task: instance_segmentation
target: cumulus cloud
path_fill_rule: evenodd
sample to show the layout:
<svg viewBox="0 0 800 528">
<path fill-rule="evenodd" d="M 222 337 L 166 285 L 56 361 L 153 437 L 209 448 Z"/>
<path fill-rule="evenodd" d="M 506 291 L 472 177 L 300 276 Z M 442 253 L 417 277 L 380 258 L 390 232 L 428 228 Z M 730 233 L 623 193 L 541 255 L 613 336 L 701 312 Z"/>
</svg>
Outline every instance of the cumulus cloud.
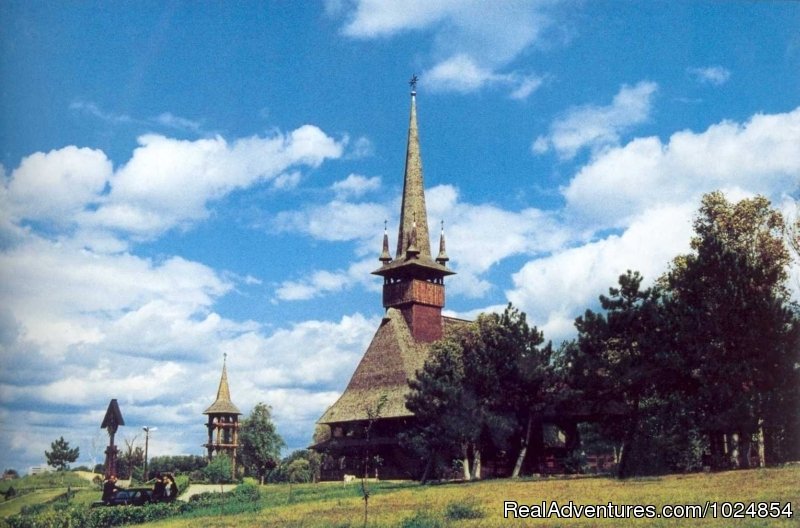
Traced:
<svg viewBox="0 0 800 528">
<path fill-rule="evenodd" d="M 487 10 L 484 2 L 473 0 L 426 2 L 421 0 L 399 3 L 388 3 L 375 0 L 358 0 L 344 4 L 328 2 L 328 13 L 338 15 L 344 14 L 347 21 L 341 31 L 349 37 L 363 39 L 386 38 L 409 31 L 422 31 L 434 34 L 433 47 L 430 53 L 432 65 L 422 76 L 425 83 L 430 80 L 432 88 L 445 91 L 470 92 L 486 86 L 499 84 L 509 86 L 513 98 L 525 98 L 541 84 L 540 77 L 506 70 L 510 63 L 519 55 L 544 39 L 543 33 L 553 25 L 553 6 L 559 2 L 551 0 L 524 0 L 520 2 L 501 2 L 493 4 L 491 9 Z"/>
<path fill-rule="evenodd" d="M 700 83 L 705 84 L 710 84 L 714 86 L 720 86 L 726 83 L 729 79 L 731 75 L 731 72 L 722 66 L 710 66 L 706 67 L 696 67 L 688 68 L 687 72 Z"/>
<path fill-rule="evenodd" d="M 757 114 L 743 124 L 727 121 L 720 122 L 699 133 L 686 130 L 673 134 L 665 144 L 655 137 L 638 138 L 625 145 L 608 150 L 581 169 L 562 191 L 567 203 L 567 211 L 570 217 L 598 227 L 623 227 L 648 208 L 659 203 L 678 203 L 715 189 L 743 189 L 775 198 L 796 188 L 800 173 L 800 108 L 787 113 L 770 115 Z"/>
<path fill-rule="evenodd" d="M 574 334 L 572 322 L 586 307 L 596 307 L 598 295 L 605 293 L 627 269 L 639 270 L 650 284 L 665 271 L 673 257 L 687 251 L 692 232 L 691 222 L 703 193 L 723 189 L 732 201 L 758 194 L 766 195 L 777 206 L 795 202 L 786 195 L 796 190 L 800 176 L 800 108 L 783 114 L 755 115 L 744 123 L 720 122 L 699 133 L 684 131 L 676 133 L 664 144 L 657 138 L 637 138 L 625 145 L 608 149 L 581 168 L 563 190 L 566 201 L 563 217 L 570 219 L 576 232 L 593 233 L 594 239 L 588 243 L 577 243 L 529 261 L 513 277 L 514 287 L 506 291 L 507 298 L 529 313 L 532 321 L 544 329 L 547 338 L 558 341 Z"/>
<path fill-rule="evenodd" d="M 569 248 L 529 262 L 512 276 L 514 287 L 506 292 L 508 299 L 529 314 L 530 318 L 544 330 L 547 338 L 558 341 L 573 334 L 572 322 L 585 308 L 596 305 L 597 296 L 607 292 L 608 287 L 615 285 L 618 277 L 629 269 L 640 271 L 650 284 L 660 275 L 675 255 L 688 251 L 691 234 L 691 221 L 696 203 L 652 208 L 633 220 L 625 231 L 590 243 Z"/>
<path fill-rule="evenodd" d="M 6 210 L 15 219 L 29 219 L 49 221 L 61 225 L 71 223 L 78 213 L 97 203 L 101 198 L 112 175 L 112 163 L 102 151 L 92 149 L 70 146 L 59 150 L 54 150 L 47 153 L 39 152 L 26 157 L 3 184 Z"/>
<path fill-rule="evenodd" d="M 2 197 L 13 217 L 19 220 L 46 220 L 61 224 L 72 223 L 80 227 L 84 235 L 106 232 L 141 239 L 151 239 L 172 228 L 187 226 L 208 216 L 207 204 L 232 192 L 262 182 L 272 182 L 277 188 L 289 188 L 299 181 L 301 167 L 315 168 L 326 160 L 342 157 L 344 143 L 331 138 L 315 126 L 305 125 L 288 133 L 278 133 L 265 137 L 254 136 L 229 142 L 221 137 L 191 141 L 174 139 L 152 134 L 143 136 L 129 161 L 115 171 L 102 151 L 70 147 L 47 153 L 36 153 L 26 157 L 3 183 Z"/>
<path fill-rule="evenodd" d="M 532 150 L 539 155 L 553 149 L 563 159 L 571 159 L 582 149 L 588 147 L 594 151 L 619 143 L 622 134 L 626 132 L 636 125 L 646 122 L 649 118 L 652 107 L 652 99 L 658 87 L 656 83 L 643 81 L 633 86 L 623 85 L 610 104 L 605 106 L 588 105 L 572 108 L 551 124 L 549 134 L 537 138 L 532 145 Z"/>
<path fill-rule="evenodd" d="M 345 179 L 334 183 L 331 188 L 335 193 L 338 198 L 344 199 L 353 197 L 357 198 L 379 189 L 381 185 L 381 181 L 380 177 L 368 177 L 357 174 L 351 174 Z"/>
</svg>

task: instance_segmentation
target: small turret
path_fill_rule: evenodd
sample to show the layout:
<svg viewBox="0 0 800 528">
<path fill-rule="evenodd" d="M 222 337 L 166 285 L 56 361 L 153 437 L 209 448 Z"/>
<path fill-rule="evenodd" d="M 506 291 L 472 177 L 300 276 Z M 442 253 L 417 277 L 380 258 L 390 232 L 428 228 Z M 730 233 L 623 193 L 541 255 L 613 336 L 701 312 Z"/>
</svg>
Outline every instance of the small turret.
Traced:
<svg viewBox="0 0 800 528">
<path fill-rule="evenodd" d="M 387 227 L 387 221 L 385 221 L 382 251 L 379 259 L 383 264 L 384 266 L 391 262 L 392 258 L 391 254 L 389 252 L 389 241 Z"/>
<path fill-rule="evenodd" d="M 446 254 L 444 229 L 443 227 L 444 223 L 442 220 L 441 225 L 441 230 L 439 246 L 439 253 L 435 261 L 443 266 L 445 266 L 449 259 L 448 255 Z"/>
</svg>

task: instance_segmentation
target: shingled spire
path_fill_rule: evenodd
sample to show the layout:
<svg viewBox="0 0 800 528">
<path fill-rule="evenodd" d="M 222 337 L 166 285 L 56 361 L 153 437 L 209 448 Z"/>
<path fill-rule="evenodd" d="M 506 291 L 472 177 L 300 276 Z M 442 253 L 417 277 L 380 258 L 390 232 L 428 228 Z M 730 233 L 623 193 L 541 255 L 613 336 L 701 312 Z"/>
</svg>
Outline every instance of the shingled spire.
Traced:
<svg viewBox="0 0 800 528">
<path fill-rule="evenodd" d="M 226 364 L 226 355 L 224 358 L 222 373 L 219 386 L 218 388 L 216 400 L 203 414 L 208 414 L 225 413 L 242 415 L 242 414 L 239 410 L 233 403 L 231 399 L 229 386 L 227 377 Z"/>
<path fill-rule="evenodd" d="M 412 85 L 410 119 L 409 124 L 403 192 L 396 258 L 404 258 L 410 244 L 411 234 L 415 222 L 416 224 L 416 247 L 419 251 L 419 258 L 431 258 L 426 207 L 425 203 L 423 173 L 420 150 L 416 110 L 416 88 Z"/>
<path fill-rule="evenodd" d="M 431 251 L 426 210 L 416 111 L 416 75 L 412 80 L 411 105 L 402 201 L 396 253 L 393 260 L 387 260 L 388 252 L 384 251 L 381 256 L 382 267 L 372 273 L 384 277 L 383 304 L 385 308 L 399 308 L 416 342 L 431 342 L 442 337 L 442 320 L 441 311 L 445 302 L 444 277 L 454 273 L 446 266 L 446 260 L 433 261 Z"/>
</svg>

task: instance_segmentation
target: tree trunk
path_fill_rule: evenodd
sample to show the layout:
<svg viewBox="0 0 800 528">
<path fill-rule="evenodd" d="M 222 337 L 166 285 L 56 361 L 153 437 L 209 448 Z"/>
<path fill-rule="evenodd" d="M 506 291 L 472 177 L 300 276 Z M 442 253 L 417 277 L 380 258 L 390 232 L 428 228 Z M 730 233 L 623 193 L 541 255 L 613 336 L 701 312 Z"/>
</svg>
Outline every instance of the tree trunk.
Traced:
<svg viewBox="0 0 800 528">
<path fill-rule="evenodd" d="M 730 462 L 736 470 L 740 467 L 740 437 L 739 433 L 734 433 L 730 435 L 730 443 L 731 447 L 730 452 Z"/>
<path fill-rule="evenodd" d="M 751 467 L 750 463 L 752 444 L 751 433 L 739 433 L 740 445 L 740 461 L 739 466 L 743 468 L 749 468 Z"/>
<path fill-rule="evenodd" d="M 423 485 L 427 482 L 434 460 L 434 455 L 431 453 L 426 464 L 425 468 L 420 481 Z"/>
<path fill-rule="evenodd" d="M 473 465 L 473 473 L 472 475 L 473 479 L 480 480 L 481 478 L 481 450 L 473 445 L 474 458 Z"/>
<path fill-rule="evenodd" d="M 766 467 L 766 454 L 765 437 L 763 425 L 763 419 L 759 418 L 758 425 L 758 447 L 759 467 L 763 468 Z"/>
<path fill-rule="evenodd" d="M 471 479 L 470 474 L 469 454 L 468 450 L 469 446 L 465 441 L 462 445 L 462 452 L 463 460 L 462 464 L 463 472 L 463 477 L 465 481 L 469 481 Z"/>
<path fill-rule="evenodd" d="M 523 439 L 520 451 L 512 474 L 512 478 L 518 478 L 520 474 L 527 452 L 529 444 L 533 418 L 532 413 L 529 413 L 527 422 L 526 433 Z"/>
<path fill-rule="evenodd" d="M 638 425 L 639 401 L 638 397 L 634 400 L 633 409 L 629 421 L 628 429 L 627 429 L 621 450 L 620 461 L 618 468 L 618 478 L 628 478 L 630 471 L 630 454 L 635 438 L 636 432 Z"/>
</svg>

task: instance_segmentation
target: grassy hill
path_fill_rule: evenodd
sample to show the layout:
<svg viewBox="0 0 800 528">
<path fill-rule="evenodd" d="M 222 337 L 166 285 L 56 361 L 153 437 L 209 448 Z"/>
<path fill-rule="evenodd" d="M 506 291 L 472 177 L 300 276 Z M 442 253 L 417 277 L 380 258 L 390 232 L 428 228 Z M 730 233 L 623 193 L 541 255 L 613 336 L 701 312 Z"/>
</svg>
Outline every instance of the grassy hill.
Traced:
<svg viewBox="0 0 800 528">
<path fill-rule="evenodd" d="M 531 526 L 615 526 L 626 524 L 641 526 L 800 526 L 800 465 L 781 468 L 702 474 L 675 475 L 620 481 L 605 477 L 556 477 L 540 479 L 496 480 L 423 486 L 412 482 L 370 482 L 369 526 L 418 528 L 451 526 L 482 527 Z M 254 502 L 253 495 L 238 503 L 235 494 L 213 498 L 193 508 L 185 508 L 180 516 L 140 525 L 148 528 L 231 527 L 363 527 L 364 505 L 358 481 L 346 484 L 338 482 L 300 485 L 268 485 L 260 487 L 260 497 Z M 503 517 L 504 501 L 515 501 L 523 505 L 538 505 L 555 501 L 562 506 L 572 502 L 577 505 L 655 505 L 658 512 L 663 505 L 704 504 L 708 501 L 725 502 L 779 502 L 782 510 L 786 502 L 791 503 L 792 517 L 767 518 L 713 519 L 710 515 L 703 519 L 645 519 L 635 520 L 582 518 L 516 519 Z M 99 496 L 99 490 L 81 492 L 72 502 L 86 505 Z"/>
<path fill-rule="evenodd" d="M 789 526 L 800 526 L 800 466 L 782 468 L 705 474 L 678 475 L 622 481 L 609 478 L 555 478 L 536 480 L 502 480 L 422 486 L 412 483 L 381 483 L 372 485 L 373 493 L 369 502 L 369 527 L 419 527 L 452 526 L 493 527 L 523 526 L 619 526 L 627 521 L 617 519 L 504 519 L 503 501 L 513 500 L 523 504 L 539 504 L 545 500 L 566 504 L 571 501 L 576 504 L 652 504 L 660 507 L 666 504 L 703 504 L 707 501 L 729 502 L 778 501 L 782 506 L 791 501 L 793 514 L 791 520 L 782 515 L 779 519 L 700 519 L 690 520 L 644 519 L 630 523 L 640 526 Z M 200 525 L 212 527 L 363 527 L 363 506 L 358 483 L 321 483 L 294 487 L 290 504 L 287 485 L 269 485 L 262 488 L 262 510 L 255 512 L 232 515 L 220 510 L 217 514 L 200 518 L 174 519 L 146 525 L 155 528 L 187 528 Z M 459 518 L 477 511 L 482 517 L 470 519 Z"/>
</svg>

